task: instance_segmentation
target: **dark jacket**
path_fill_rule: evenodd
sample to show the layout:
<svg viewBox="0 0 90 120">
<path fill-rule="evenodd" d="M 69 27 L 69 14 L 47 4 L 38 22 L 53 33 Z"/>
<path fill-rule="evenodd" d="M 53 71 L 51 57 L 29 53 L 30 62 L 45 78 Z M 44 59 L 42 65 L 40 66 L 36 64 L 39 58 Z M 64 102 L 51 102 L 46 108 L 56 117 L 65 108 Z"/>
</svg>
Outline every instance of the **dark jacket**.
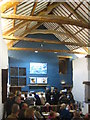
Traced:
<svg viewBox="0 0 90 120">
<path fill-rule="evenodd" d="M 60 116 L 61 120 L 71 120 L 71 117 L 69 111 L 65 109 L 61 109 L 63 110 L 60 110 Z"/>
</svg>

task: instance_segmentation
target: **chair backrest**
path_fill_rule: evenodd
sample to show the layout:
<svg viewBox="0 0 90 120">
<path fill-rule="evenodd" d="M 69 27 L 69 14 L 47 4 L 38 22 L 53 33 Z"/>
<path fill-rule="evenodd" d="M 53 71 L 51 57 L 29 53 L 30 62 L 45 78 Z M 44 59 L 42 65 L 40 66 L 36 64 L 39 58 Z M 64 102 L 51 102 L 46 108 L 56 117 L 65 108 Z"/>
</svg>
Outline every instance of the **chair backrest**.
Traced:
<svg viewBox="0 0 90 120">
<path fill-rule="evenodd" d="M 16 118 L 7 118 L 4 120 L 19 120 Z"/>
</svg>

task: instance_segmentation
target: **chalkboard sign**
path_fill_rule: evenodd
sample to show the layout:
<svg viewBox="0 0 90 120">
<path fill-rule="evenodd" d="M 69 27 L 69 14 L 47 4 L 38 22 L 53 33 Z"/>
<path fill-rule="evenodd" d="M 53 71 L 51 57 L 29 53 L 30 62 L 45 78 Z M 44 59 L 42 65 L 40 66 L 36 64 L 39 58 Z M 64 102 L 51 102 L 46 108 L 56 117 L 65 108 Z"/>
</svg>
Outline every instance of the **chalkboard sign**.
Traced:
<svg viewBox="0 0 90 120">
<path fill-rule="evenodd" d="M 26 78 L 19 78 L 19 86 L 25 86 L 26 84 Z"/>
<path fill-rule="evenodd" d="M 19 76 L 26 76 L 26 68 L 19 68 Z"/>
<path fill-rule="evenodd" d="M 11 86 L 18 86 L 18 77 L 11 77 L 10 81 L 11 79 Z"/>
<path fill-rule="evenodd" d="M 18 76 L 18 67 L 10 67 L 10 76 Z"/>
</svg>

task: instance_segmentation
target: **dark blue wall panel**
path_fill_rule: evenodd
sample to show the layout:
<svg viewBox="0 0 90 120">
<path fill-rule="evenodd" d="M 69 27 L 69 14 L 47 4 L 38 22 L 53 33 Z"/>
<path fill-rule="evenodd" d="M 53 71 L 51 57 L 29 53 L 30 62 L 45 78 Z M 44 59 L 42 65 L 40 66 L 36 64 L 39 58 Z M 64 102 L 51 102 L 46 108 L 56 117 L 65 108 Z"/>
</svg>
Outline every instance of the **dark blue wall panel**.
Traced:
<svg viewBox="0 0 90 120">
<path fill-rule="evenodd" d="M 26 72 L 27 84 L 29 84 L 29 77 L 39 77 L 43 76 L 48 77 L 48 83 L 51 87 L 52 86 L 58 87 L 59 91 L 61 88 L 60 80 L 61 82 L 61 80 L 65 80 L 67 84 L 72 84 L 72 62 L 70 59 L 68 62 L 67 70 L 67 74 L 59 74 L 59 59 L 57 58 L 57 54 L 53 53 L 37 53 L 26 51 L 9 51 L 9 56 L 11 56 L 9 60 L 9 63 L 10 67 L 24 67 L 26 68 Z M 36 62 L 47 63 L 47 74 L 45 75 L 30 75 L 30 62 Z M 26 87 L 22 89 L 26 91 L 27 89 L 29 92 L 29 87 Z"/>
<path fill-rule="evenodd" d="M 60 91 L 61 87 L 60 81 L 62 80 L 65 80 L 67 84 L 72 84 L 72 59 L 68 60 L 67 70 L 67 74 L 59 74 L 59 60 L 57 56 L 58 55 L 67 55 L 69 54 L 61 53 L 56 53 L 58 54 L 52 53 L 48 53 L 44 52 L 40 53 L 40 52 L 37 53 L 29 51 L 9 51 L 9 67 L 13 67 L 11 66 L 18 67 L 26 67 L 26 72 L 27 84 L 28 86 L 29 82 L 29 77 L 39 77 L 43 76 L 48 77 L 48 83 L 50 86 L 54 86 L 58 88 Z M 45 75 L 30 75 L 30 62 L 47 63 L 47 74 Z M 34 43 L 30 42 L 20 41 L 19 43 L 14 46 L 17 47 L 25 47 L 29 48 L 30 47 L 34 48 L 39 47 L 37 48 L 42 47 L 39 45 L 43 43 Z M 61 49 L 59 50 L 63 49 L 68 50 L 64 45 L 45 44 L 43 44 L 43 49 L 47 48 L 48 49 Z M 40 35 L 30 35 L 27 37 L 42 38 L 58 40 L 54 35 L 42 35 L 38 34 Z M 26 91 L 30 91 L 30 88 L 27 86 L 26 87 L 22 89 Z"/>
</svg>

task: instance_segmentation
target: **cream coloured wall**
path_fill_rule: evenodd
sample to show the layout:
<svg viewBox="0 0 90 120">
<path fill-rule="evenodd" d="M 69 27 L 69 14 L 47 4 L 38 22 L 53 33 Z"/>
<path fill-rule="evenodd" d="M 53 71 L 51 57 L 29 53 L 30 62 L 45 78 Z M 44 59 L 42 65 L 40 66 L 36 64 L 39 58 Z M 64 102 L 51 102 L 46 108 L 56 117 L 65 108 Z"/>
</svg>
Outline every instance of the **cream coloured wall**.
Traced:
<svg viewBox="0 0 90 120">
<path fill-rule="evenodd" d="M 2 119 L 3 110 L 1 109 L 3 109 L 2 98 L 2 81 L 1 83 L 2 79 L 2 69 L 7 69 L 8 67 L 8 51 L 7 46 L 5 42 L 2 37 L 1 23 L 1 14 L 0 17 L 0 120 Z"/>
<path fill-rule="evenodd" d="M 83 107 L 82 108 L 83 113 L 86 114 L 88 112 L 87 105 L 85 102 L 85 84 L 84 86 L 83 81 L 88 81 L 88 76 L 89 78 L 88 71 L 88 59 L 86 58 L 78 58 L 75 60 L 73 60 L 73 90 L 72 90 L 75 100 L 81 102 Z"/>
</svg>

